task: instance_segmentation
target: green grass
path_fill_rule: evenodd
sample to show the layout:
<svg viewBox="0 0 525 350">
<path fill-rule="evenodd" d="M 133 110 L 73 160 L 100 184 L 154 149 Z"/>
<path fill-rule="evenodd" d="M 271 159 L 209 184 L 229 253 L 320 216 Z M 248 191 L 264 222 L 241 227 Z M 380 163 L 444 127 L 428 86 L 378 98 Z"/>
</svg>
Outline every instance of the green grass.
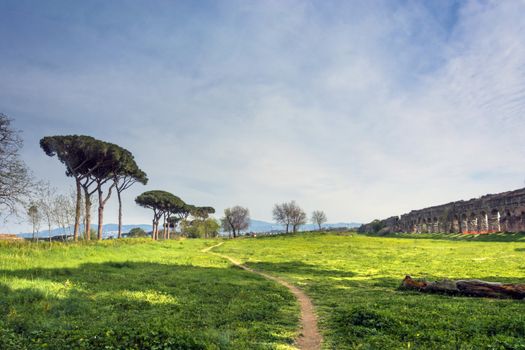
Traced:
<svg viewBox="0 0 525 350">
<path fill-rule="evenodd" d="M 216 250 L 236 258 L 252 267 L 279 275 L 303 288 L 313 300 L 320 317 L 320 326 L 325 339 L 324 349 L 525 349 L 525 305 L 523 301 L 460 297 L 403 291 L 398 288 L 405 274 L 432 280 L 446 278 L 458 279 L 475 278 L 492 281 L 525 283 L 525 235 L 462 236 L 458 235 L 392 235 L 385 237 L 376 237 L 359 235 L 307 234 L 290 237 L 285 236 L 230 241 Z"/>
<path fill-rule="evenodd" d="M 212 240 L 193 240 L 158 242 L 137 239 L 84 244 L 10 243 L 0 242 L 0 349 L 134 349 L 291 349 L 298 323 L 298 305 L 289 292 L 273 282 L 231 266 L 225 260 L 200 250 L 217 242 Z M 525 283 L 525 236 L 518 234 L 472 236 L 431 234 L 421 235 L 398 234 L 381 237 L 350 234 L 301 234 L 296 235 L 227 241 L 215 250 L 245 262 L 250 266 L 285 278 L 303 289 L 313 300 L 319 314 L 325 349 L 525 349 L 525 305 L 523 301 L 460 297 L 403 291 L 398 288 L 405 274 L 432 280 L 446 278 L 477 278 L 492 281 Z"/>
<path fill-rule="evenodd" d="M 115 241 L 87 244 L 10 243 L 0 242 L 0 349 L 189 349 L 288 349 L 293 341 L 298 323 L 298 305 L 286 289 L 253 274 L 232 267 L 223 259 L 199 251 L 217 241 L 196 240 L 153 242 L 148 240 L 128 239 L 119 242 Z"/>
</svg>

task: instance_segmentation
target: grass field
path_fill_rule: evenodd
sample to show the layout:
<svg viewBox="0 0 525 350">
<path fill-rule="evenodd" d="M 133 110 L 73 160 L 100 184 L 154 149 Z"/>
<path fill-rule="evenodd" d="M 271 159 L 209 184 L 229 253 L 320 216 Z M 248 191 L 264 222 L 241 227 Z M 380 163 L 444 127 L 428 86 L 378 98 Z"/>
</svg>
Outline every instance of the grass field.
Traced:
<svg viewBox="0 0 525 350">
<path fill-rule="evenodd" d="M 296 302 L 286 289 L 253 274 L 232 267 L 220 257 L 200 252 L 204 247 L 212 245 L 217 241 L 193 240 L 158 242 L 130 239 L 87 244 L 38 244 L 0 242 L 0 349 L 68 348 L 147 349 L 290 349 L 297 330 L 299 309 Z M 397 290 L 405 274 L 431 279 L 450 278 L 468 278 L 525 283 L 525 239 L 523 235 L 462 236 L 454 235 L 398 235 L 387 237 L 375 237 L 351 234 L 301 234 L 296 236 L 230 240 L 215 250 L 244 262 L 251 267 L 278 275 L 300 286 L 313 300 L 319 314 L 325 349 L 525 349 L 525 305 L 522 301 L 473 298 L 423 294 Z"/>
<path fill-rule="evenodd" d="M 450 278 L 454 279 L 475 278 L 492 281 L 515 282 L 525 283 L 525 235 L 462 236 L 458 235 L 420 235 L 397 235 L 389 237 L 372 237 L 357 235 L 336 235 L 310 234 L 291 237 L 275 237 L 229 241 L 217 250 L 236 258 L 257 269 L 275 273 L 302 287 L 313 300 L 318 311 L 326 349 L 525 349 L 525 305 L 523 301 L 501 300 L 423 294 L 397 290 L 405 274 L 432 279 Z"/>
<path fill-rule="evenodd" d="M 199 251 L 204 247 L 217 242 L 196 240 L 157 242 L 129 239 L 120 242 L 110 241 L 87 245 L 10 244 L 4 242 L 0 247 L 0 349 L 34 349 L 39 348 L 72 349 L 288 349 L 294 338 L 298 322 L 298 305 L 286 289 L 255 275 L 230 266 L 222 259 Z"/>
</svg>

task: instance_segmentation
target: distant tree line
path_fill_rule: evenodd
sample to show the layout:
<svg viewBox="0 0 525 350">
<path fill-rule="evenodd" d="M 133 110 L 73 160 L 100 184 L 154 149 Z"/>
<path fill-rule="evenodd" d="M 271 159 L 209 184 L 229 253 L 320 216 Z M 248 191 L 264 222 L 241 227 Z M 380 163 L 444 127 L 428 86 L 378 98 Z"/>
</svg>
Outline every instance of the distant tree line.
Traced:
<svg viewBox="0 0 525 350">
<path fill-rule="evenodd" d="M 279 204 L 275 204 L 272 213 L 274 221 L 285 228 L 285 233 L 289 234 L 290 230 L 295 234 L 302 226 L 306 224 L 308 219 L 306 214 L 302 208 L 294 201 Z M 224 215 L 221 219 L 221 226 L 224 232 L 226 232 L 233 238 L 240 236 L 242 231 L 248 231 L 250 224 L 250 216 L 249 209 L 241 206 L 235 206 L 224 210 Z M 322 225 L 327 222 L 326 214 L 320 210 L 315 210 L 311 216 L 311 222 L 317 226 L 319 230 L 322 230 Z"/>
<path fill-rule="evenodd" d="M 215 209 L 211 207 L 199 207 L 186 203 L 179 197 L 169 192 L 158 190 L 144 192 L 134 200 L 139 206 L 153 210 L 152 228 L 152 238 L 157 241 L 159 238 L 166 239 L 170 239 L 175 232 L 178 224 L 181 228 L 180 233 L 192 238 L 203 237 L 205 238 L 214 237 L 218 234 L 219 225 L 215 220 L 209 217 L 209 215 L 215 213 Z M 159 234 L 161 221 L 162 219 L 162 231 L 160 237 Z"/>
<path fill-rule="evenodd" d="M 50 233 L 53 226 L 62 228 L 65 237 L 73 225 L 73 239 L 78 240 L 81 234 L 80 230 L 82 223 L 84 227 L 83 237 L 87 240 L 93 238 L 102 239 L 103 230 L 104 210 L 109 199 L 115 192 L 118 200 L 118 238 L 122 238 L 122 193 L 137 183 L 145 185 L 149 182 L 147 175 L 137 164 L 132 153 L 121 146 L 84 135 L 70 135 L 48 136 L 40 139 L 40 146 L 46 155 L 57 158 L 64 166 L 66 176 L 74 180 L 74 191 L 70 194 L 61 194 L 47 183 L 35 181 L 31 173 L 20 157 L 19 152 L 22 146 L 22 140 L 18 131 L 12 128 L 12 120 L 0 113 L 0 218 L 19 213 L 21 208 L 26 208 L 25 214 L 32 226 L 33 238 L 37 239 L 40 228 L 45 225 Z M 155 190 L 142 193 L 134 200 L 137 204 L 153 211 L 151 236 L 154 240 L 171 238 L 177 233 L 189 237 L 216 237 L 221 229 L 234 238 L 249 230 L 250 222 L 250 209 L 238 205 L 224 210 L 224 215 L 219 222 L 210 216 L 215 213 L 215 209 L 208 206 L 200 207 L 188 204 L 179 197 L 167 191 Z M 298 231 L 308 220 L 306 213 L 294 200 L 274 205 L 272 212 L 273 219 L 285 228 L 286 233 Z M 323 211 L 317 210 L 312 213 L 310 220 L 320 231 L 327 218 Z M 95 199 L 97 204 L 98 230 L 93 235 L 91 228 L 93 203 Z M 142 232 L 134 230 L 131 236 L 142 236 Z"/>
</svg>

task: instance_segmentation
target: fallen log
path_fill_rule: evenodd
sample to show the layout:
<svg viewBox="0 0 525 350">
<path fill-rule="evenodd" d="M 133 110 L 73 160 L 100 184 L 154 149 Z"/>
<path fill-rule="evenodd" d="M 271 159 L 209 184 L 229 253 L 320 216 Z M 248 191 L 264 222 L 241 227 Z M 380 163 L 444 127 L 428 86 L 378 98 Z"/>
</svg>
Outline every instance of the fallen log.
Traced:
<svg viewBox="0 0 525 350">
<path fill-rule="evenodd" d="M 417 280 L 408 275 L 402 280 L 401 288 L 405 289 L 416 290 L 421 292 L 438 293 L 479 297 L 525 299 L 525 284 L 509 284 L 471 279 L 472 280 L 451 280 L 447 279 L 436 281 Z"/>
</svg>

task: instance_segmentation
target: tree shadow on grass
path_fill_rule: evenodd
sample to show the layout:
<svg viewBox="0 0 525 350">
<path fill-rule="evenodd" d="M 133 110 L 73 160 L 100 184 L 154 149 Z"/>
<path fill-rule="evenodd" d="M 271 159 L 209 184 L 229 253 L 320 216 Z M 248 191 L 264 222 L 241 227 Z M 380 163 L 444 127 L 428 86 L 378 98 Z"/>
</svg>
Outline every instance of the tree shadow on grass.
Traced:
<svg viewBox="0 0 525 350">
<path fill-rule="evenodd" d="M 146 349 L 165 344 L 177 349 L 205 349 L 216 345 L 220 349 L 248 349 L 267 348 L 269 344 L 290 344 L 298 321 L 295 299 L 286 289 L 251 273 L 235 269 L 138 262 L 109 262 L 100 264 L 87 263 L 75 268 L 40 268 L 20 270 L 0 270 L 0 276 L 11 284 L 0 284 L 0 349 L 37 348 L 46 345 L 52 348 L 76 348 L 93 349 L 107 346 L 122 349 L 134 348 Z"/>
</svg>

